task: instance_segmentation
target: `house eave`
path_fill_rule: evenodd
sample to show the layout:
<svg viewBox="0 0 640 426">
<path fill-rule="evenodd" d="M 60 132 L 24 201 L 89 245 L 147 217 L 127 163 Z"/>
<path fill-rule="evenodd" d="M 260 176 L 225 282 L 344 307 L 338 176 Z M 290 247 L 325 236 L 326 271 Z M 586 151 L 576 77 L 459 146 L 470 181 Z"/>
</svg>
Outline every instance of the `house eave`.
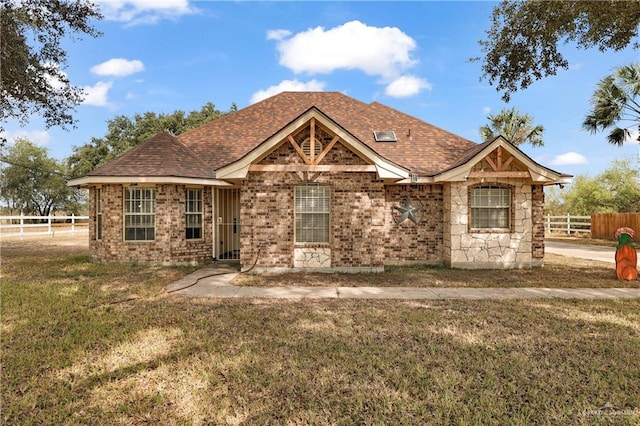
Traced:
<svg viewBox="0 0 640 426">
<path fill-rule="evenodd" d="M 545 185 L 564 184 L 571 182 L 572 176 L 561 174 L 545 167 L 537 163 L 513 145 L 503 138 L 499 136 L 463 164 L 447 170 L 435 175 L 432 180 L 436 183 L 449 182 L 461 182 L 474 177 L 494 179 L 508 178 L 527 179 L 533 183 Z M 487 172 L 481 176 L 471 170 L 477 163 L 499 146 L 505 149 L 519 161 L 527 167 L 528 176 L 514 171 L 510 176 L 509 172 Z"/>
<path fill-rule="evenodd" d="M 192 185 L 215 186 L 230 186 L 230 183 L 217 179 L 168 176 L 85 176 L 71 179 L 67 182 L 67 186 L 72 187 L 87 187 L 102 184 L 177 184 Z"/>
</svg>

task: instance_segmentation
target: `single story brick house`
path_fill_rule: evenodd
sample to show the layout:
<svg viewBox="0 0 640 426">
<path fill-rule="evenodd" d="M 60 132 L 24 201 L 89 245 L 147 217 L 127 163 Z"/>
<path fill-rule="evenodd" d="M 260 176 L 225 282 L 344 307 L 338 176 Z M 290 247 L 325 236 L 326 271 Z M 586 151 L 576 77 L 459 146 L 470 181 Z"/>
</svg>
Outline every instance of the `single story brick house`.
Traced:
<svg viewBox="0 0 640 426">
<path fill-rule="evenodd" d="M 90 189 L 90 257 L 98 262 L 144 261 L 166 263 L 229 259 L 239 260 L 243 270 L 254 266 L 254 271 L 310 270 L 327 271 L 382 271 L 385 265 L 411 263 L 441 263 L 457 268 L 528 268 L 542 265 L 544 255 L 543 186 L 568 183 L 572 177 L 541 166 L 501 136 L 480 145 L 377 102 L 367 104 L 337 92 L 284 92 L 177 136 L 163 131 L 89 174 L 69 181 L 69 185 Z"/>
</svg>

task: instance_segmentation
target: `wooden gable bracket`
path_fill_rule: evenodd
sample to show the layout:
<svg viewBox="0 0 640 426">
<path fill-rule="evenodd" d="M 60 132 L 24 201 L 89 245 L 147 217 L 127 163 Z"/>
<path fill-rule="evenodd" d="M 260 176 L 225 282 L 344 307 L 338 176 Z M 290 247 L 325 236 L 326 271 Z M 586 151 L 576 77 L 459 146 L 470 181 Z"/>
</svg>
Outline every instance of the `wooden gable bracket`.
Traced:
<svg viewBox="0 0 640 426">
<path fill-rule="evenodd" d="M 251 171 L 308 172 L 312 171 L 321 172 L 376 172 L 375 165 L 321 165 L 320 163 L 336 144 L 340 138 L 337 134 L 331 140 L 315 158 L 315 148 L 316 120 L 312 117 L 309 123 L 310 127 L 310 156 L 307 156 L 302 148 L 291 135 L 286 136 L 288 141 L 303 160 L 305 164 L 282 164 L 278 165 L 274 164 L 266 165 L 253 164 L 249 167 Z"/>
<path fill-rule="evenodd" d="M 478 171 L 471 171 L 468 176 L 471 178 L 488 178 L 492 177 L 497 178 L 531 178 L 530 171 L 508 170 L 515 157 L 512 155 L 503 162 L 503 151 L 502 146 L 498 146 L 495 151 L 496 155 L 495 161 L 491 158 L 491 154 L 487 155 L 484 159 L 492 169 L 491 171 L 486 171 L 482 170 Z"/>
<path fill-rule="evenodd" d="M 318 165 L 339 140 L 339 136 L 335 135 L 328 145 L 323 148 L 322 152 L 318 154 L 317 159 L 315 156 L 315 148 L 316 140 L 315 136 L 316 132 L 316 119 L 312 117 L 309 123 L 310 131 L 310 158 L 305 154 L 302 148 L 290 134 L 286 138 L 306 164 L 311 165 Z"/>
</svg>

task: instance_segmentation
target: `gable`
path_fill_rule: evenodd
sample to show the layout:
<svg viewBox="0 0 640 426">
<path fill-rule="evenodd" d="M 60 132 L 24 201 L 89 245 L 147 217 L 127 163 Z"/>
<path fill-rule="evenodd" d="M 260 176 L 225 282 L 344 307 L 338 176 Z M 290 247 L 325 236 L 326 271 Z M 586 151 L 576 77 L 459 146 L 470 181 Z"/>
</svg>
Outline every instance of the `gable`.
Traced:
<svg viewBox="0 0 640 426">
<path fill-rule="evenodd" d="M 312 118 L 299 129 L 289 135 L 274 149 L 262 159 L 255 163 L 259 165 L 279 164 L 332 165 L 363 165 L 372 164 L 371 160 L 367 161 L 351 150 L 341 142 L 339 137 Z"/>
<path fill-rule="evenodd" d="M 530 178 L 531 176 L 529 169 L 522 161 L 517 159 L 513 154 L 499 145 L 492 151 L 474 165 L 469 172 L 468 177 L 473 178 L 493 177 L 502 178 Z"/>
<path fill-rule="evenodd" d="M 408 171 L 384 158 L 352 135 L 317 109 L 313 107 L 240 159 L 216 171 L 216 177 L 224 180 L 244 179 L 249 171 L 300 171 L 375 172 L 380 179 L 402 180 L 409 177 Z"/>
<path fill-rule="evenodd" d="M 463 181 L 469 178 L 517 178 L 530 180 L 531 182 L 545 185 L 550 184 L 571 183 L 571 176 L 559 173 L 543 166 L 533 160 L 515 146 L 499 135 L 494 139 L 472 148 L 456 165 L 434 176 L 433 182 L 444 182 Z"/>
</svg>

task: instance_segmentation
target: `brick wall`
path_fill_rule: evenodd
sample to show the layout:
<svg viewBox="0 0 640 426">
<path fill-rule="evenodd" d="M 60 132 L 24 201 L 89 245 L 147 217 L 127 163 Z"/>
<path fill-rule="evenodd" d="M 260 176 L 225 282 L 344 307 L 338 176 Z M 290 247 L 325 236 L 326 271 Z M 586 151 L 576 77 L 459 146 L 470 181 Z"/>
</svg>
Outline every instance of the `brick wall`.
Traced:
<svg viewBox="0 0 640 426">
<path fill-rule="evenodd" d="M 252 266 L 257 258 L 256 269 L 293 268 L 295 251 L 297 258 L 304 249 L 314 253 L 319 251 L 330 256 L 330 268 L 349 269 L 368 268 L 378 270 L 386 264 L 410 262 L 442 262 L 443 225 L 442 186 L 438 185 L 400 186 L 386 185 L 373 173 L 336 173 L 250 172 L 241 189 L 241 263 L 245 269 Z M 295 225 L 294 198 L 295 186 L 305 182 L 329 184 L 331 195 L 330 244 L 295 244 L 294 239 Z M 418 225 L 406 222 L 399 226 L 393 218 L 393 206 L 401 203 L 408 194 L 415 203 L 422 205 L 421 219 Z M 363 160 L 338 142 L 323 160 L 323 164 L 363 164 Z M 289 144 L 285 143 L 261 160 L 260 164 L 289 164 L 299 162 L 299 156 Z"/>
<path fill-rule="evenodd" d="M 443 263 L 443 187 L 439 185 L 390 185 L 385 187 L 385 227 L 384 231 L 385 257 L 385 264 L 396 264 L 410 262 L 433 263 Z M 394 219 L 394 206 L 402 205 L 408 195 L 413 205 L 420 206 L 422 210 L 418 213 L 420 221 L 416 225 L 409 219 L 398 225 Z"/>
<path fill-rule="evenodd" d="M 185 234 L 185 201 L 186 187 L 182 185 L 156 185 L 156 202 L 155 241 L 123 241 L 124 226 L 123 207 L 124 189 L 123 185 L 103 185 L 102 189 L 103 203 L 103 237 L 101 241 L 96 241 L 95 226 L 96 215 L 95 196 L 95 188 L 90 188 L 90 255 L 92 260 L 102 262 L 124 262 L 133 261 L 167 263 L 180 262 L 196 262 L 209 259 L 212 255 L 212 188 L 203 188 L 203 239 L 187 240 Z"/>
</svg>

